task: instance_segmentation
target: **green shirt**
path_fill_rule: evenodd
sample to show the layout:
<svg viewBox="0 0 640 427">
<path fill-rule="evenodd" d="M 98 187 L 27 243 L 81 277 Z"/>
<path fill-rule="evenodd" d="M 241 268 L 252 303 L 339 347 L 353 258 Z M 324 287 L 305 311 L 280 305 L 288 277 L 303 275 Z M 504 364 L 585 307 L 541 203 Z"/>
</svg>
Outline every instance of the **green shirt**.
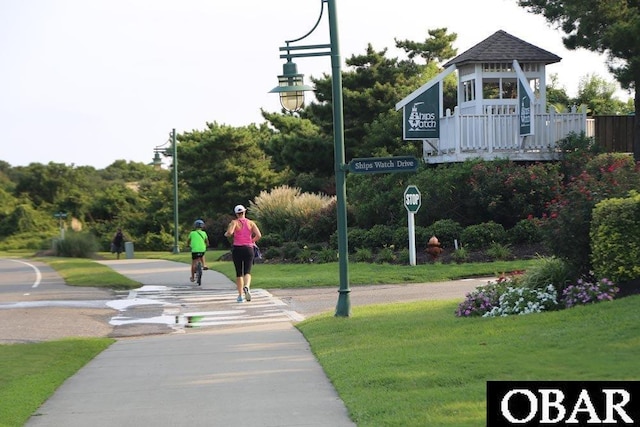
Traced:
<svg viewBox="0 0 640 427">
<path fill-rule="evenodd" d="M 201 230 L 194 230 L 190 232 L 189 237 L 191 252 L 206 252 L 207 247 L 206 246 L 206 242 L 207 236 L 205 232 Z"/>
</svg>

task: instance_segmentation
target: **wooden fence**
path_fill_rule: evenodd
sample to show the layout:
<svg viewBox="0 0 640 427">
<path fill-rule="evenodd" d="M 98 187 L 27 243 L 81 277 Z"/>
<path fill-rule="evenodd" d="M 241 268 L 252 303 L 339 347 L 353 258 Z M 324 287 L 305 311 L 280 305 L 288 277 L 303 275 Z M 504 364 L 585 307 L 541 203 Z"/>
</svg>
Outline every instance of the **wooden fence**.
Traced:
<svg viewBox="0 0 640 427">
<path fill-rule="evenodd" d="M 633 153 L 635 116 L 615 116 L 593 116 L 594 123 L 595 127 L 594 132 L 595 140 L 608 152 L 620 152 Z"/>
</svg>

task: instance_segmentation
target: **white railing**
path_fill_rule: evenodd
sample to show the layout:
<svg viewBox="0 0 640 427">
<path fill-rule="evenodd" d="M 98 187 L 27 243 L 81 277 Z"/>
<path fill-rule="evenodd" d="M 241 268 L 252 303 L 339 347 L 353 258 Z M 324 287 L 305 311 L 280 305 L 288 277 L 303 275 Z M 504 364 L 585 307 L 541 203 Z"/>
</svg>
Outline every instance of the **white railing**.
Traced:
<svg viewBox="0 0 640 427">
<path fill-rule="evenodd" d="M 587 125 L 586 112 L 580 112 L 574 107 L 570 113 L 557 113 L 553 111 L 543 114 L 535 114 L 534 123 L 534 134 L 524 137 L 519 136 L 519 116 L 515 114 L 458 114 L 457 107 L 453 113 L 448 109 L 445 117 L 440 118 L 440 140 L 428 140 L 424 145 L 425 155 L 446 155 L 468 153 L 521 152 L 554 152 L 558 141 L 564 138 L 571 132 L 578 134 L 587 131 Z"/>
</svg>

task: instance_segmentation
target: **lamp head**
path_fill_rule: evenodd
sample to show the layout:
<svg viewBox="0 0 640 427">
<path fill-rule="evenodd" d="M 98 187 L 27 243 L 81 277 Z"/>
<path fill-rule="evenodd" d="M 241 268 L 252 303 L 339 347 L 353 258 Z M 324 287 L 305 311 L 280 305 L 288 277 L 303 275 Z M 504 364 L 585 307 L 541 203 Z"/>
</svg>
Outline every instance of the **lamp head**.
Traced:
<svg viewBox="0 0 640 427">
<path fill-rule="evenodd" d="M 304 75 L 297 72 L 297 65 L 289 59 L 283 66 L 283 74 L 278 77 L 279 85 L 270 91 L 270 93 L 279 93 L 282 107 L 286 110 L 292 112 L 301 109 L 304 103 L 304 91 L 313 91 L 312 86 L 304 85 L 303 76 Z"/>
</svg>

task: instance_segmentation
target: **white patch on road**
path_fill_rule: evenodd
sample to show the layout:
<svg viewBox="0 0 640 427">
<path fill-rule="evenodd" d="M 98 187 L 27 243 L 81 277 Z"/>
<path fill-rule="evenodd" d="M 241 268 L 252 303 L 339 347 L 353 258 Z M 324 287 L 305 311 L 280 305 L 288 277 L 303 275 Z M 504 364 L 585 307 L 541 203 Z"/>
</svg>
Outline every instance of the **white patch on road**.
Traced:
<svg viewBox="0 0 640 427">
<path fill-rule="evenodd" d="M 175 324 L 176 320 L 175 315 L 163 314 L 163 315 L 141 319 L 137 318 L 133 318 L 126 316 L 116 316 L 111 319 L 109 323 L 114 326 L 145 323 L 146 324 L 159 324 L 170 325 Z"/>
<path fill-rule="evenodd" d="M 133 299 L 114 300 L 106 303 L 107 307 L 120 311 L 124 311 L 131 307 L 137 306 L 148 305 L 165 305 L 157 300 L 147 299 L 141 299 L 135 298 Z"/>
<path fill-rule="evenodd" d="M 265 322 L 299 321 L 304 320 L 304 316 L 294 311 L 285 309 L 286 304 L 263 289 L 252 289 L 252 302 L 236 303 L 236 291 L 225 291 L 185 288 L 185 289 L 166 286 L 142 286 L 144 287 L 130 291 L 126 298 L 107 302 L 108 306 L 121 312 L 110 320 L 110 325 L 153 324 L 163 324 L 175 328 L 249 324 Z M 156 305 L 162 307 L 162 314 L 149 317 L 134 317 L 135 310 L 131 313 L 125 313 L 129 308 L 144 305 Z M 201 308 L 206 307 L 210 309 L 205 311 Z"/>
</svg>

